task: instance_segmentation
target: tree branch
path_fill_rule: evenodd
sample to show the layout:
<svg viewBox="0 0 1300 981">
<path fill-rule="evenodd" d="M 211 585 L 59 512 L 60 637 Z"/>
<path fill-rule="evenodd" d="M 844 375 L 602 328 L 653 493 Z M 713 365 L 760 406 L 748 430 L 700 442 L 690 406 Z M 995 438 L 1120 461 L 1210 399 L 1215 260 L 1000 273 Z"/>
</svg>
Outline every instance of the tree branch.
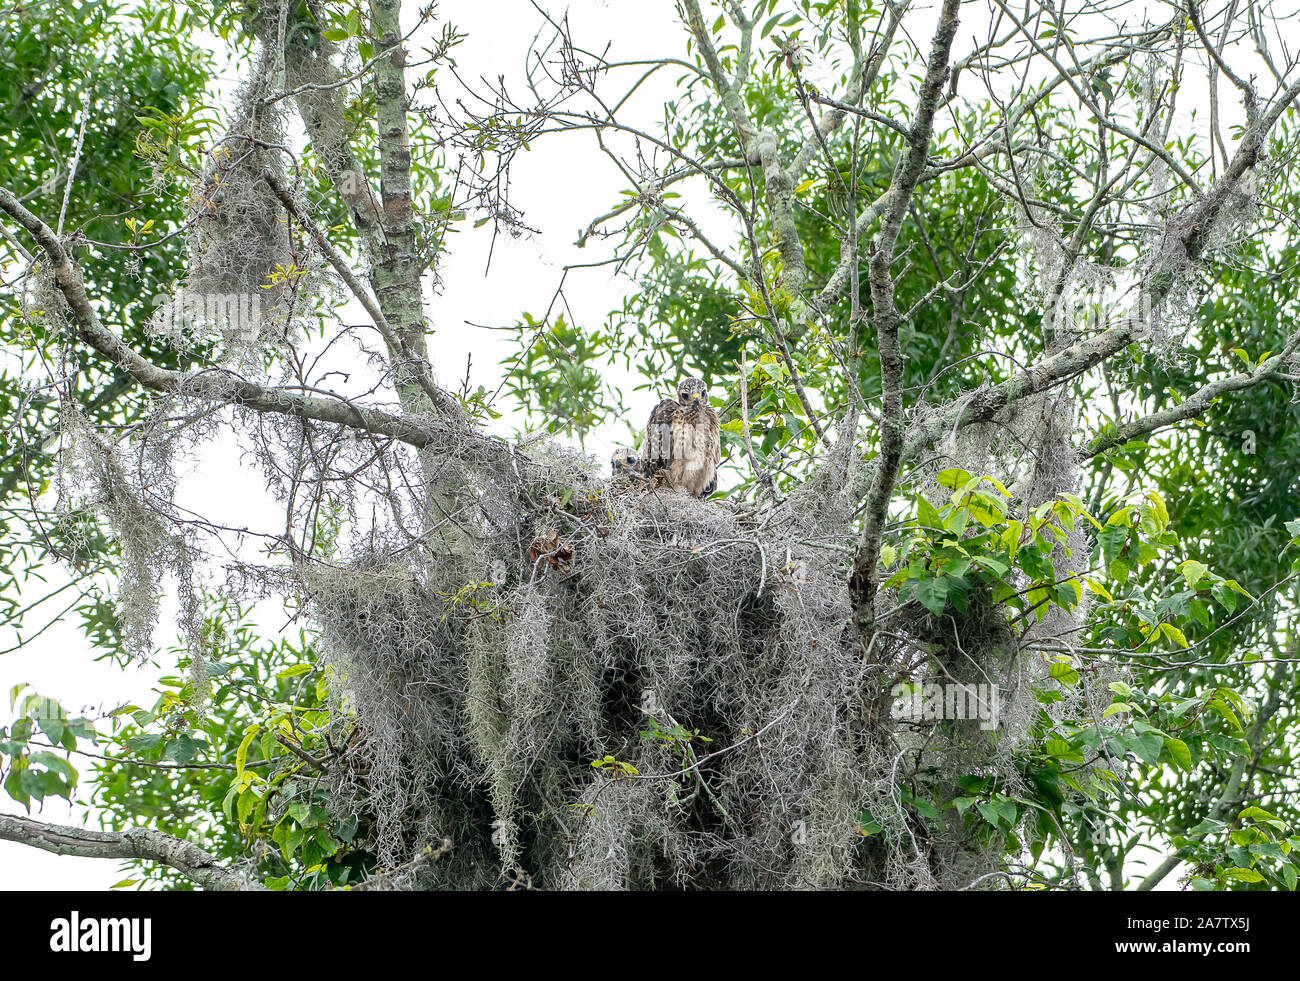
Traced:
<svg viewBox="0 0 1300 981">
<path fill-rule="evenodd" d="M 70 826 L 49 824 L 18 816 L 0 815 L 0 839 L 24 844 L 56 855 L 114 859 L 141 859 L 166 864 L 205 889 L 217 891 L 263 891 L 265 887 L 243 874 L 219 865 L 214 856 L 195 845 L 165 833 L 142 827 L 134 827 L 122 832 L 103 832 Z"/>
<path fill-rule="evenodd" d="M 1208 410 L 1215 400 L 1224 394 L 1249 388 L 1267 380 L 1280 377 L 1281 370 L 1300 342 L 1300 331 L 1291 335 L 1284 350 L 1268 358 L 1256 368 L 1207 383 L 1179 404 L 1132 421 L 1093 439 L 1082 451 L 1082 458 L 1090 458 L 1109 449 L 1185 420 L 1198 417 Z"/>
<path fill-rule="evenodd" d="M 882 386 L 881 445 L 866 502 L 863 531 L 849 584 L 859 625 L 865 635 L 874 621 L 874 600 L 877 589 L 876 569 L 887 514 L 903 453 L 905 429 L 901 390 L 905 362 L 899 341 L 901 317 L 895 303 L 894 284 L 891 271 L 897 239 L 928 155 L 934 120 L 958 24 L 959 0 L 945 0 L 931 47 L 931 52 L 915 115 L 906 146 L 895 167 L 881 229 L 871 245 L 868 276 L 879 351 Z"/>
<path fill-rule="evenodd" d="M 369 315 L 384 339 L 395 371 L 406 371 L 413 374 L 417 383 L 433 405 L 446 412 L 459 411 L 459 407 L 452 396 L 436 387 L 427 360 L 420 359 L 411 349 L 406 336 L 394 333 L 381 309 L 352 271 L 345 258 L 309 216 L 304 213 L 283 181 L 270 170 L 265 170 L 263 176 L 288 212 L 305 232 L 312 237 L 323 254 Z"/>
<path fill-rule="evenodd" d="M 1247 172 L 1257 164 L 1269 132 L 1286 108 L 1300 95 L 1300 80 L 1291 85 L 1243 136 L 1230 165 L 1205 195 L 1188 203 L 1167 222 L 1165 231 L 1141 282 L 1135 311 L 1095 337 L 1051 354 L 1020 370 L 998 385 L 958 397 L 914 426 L 906 438 L 902 459 L 910 459 L 942 435 L 975 422 L 988 421 L 1013 402 L 1047 390 L 1090 369 L 1142 337 L 1147 319 L 1160 309 L 1177 279 L 1177 271 L 1188 262 L 1200 258 L 1210 241 L 1218 219 L 1237 193 Z"/>
<path fill-rule="evenodd" d="M 163 368 L 147 360 L 101 323 L 87 295 L 76 268 L 65 249 L 48 225 L 21 205 L 9 190 L 0 186 L 0 211 L 6 212 L 33 236 L 51 261 L 56 282 L 77 323 L 78 335 L 104 358 L 124 370 L 144 388 L 158 392 L 183 395 L 235 405 L 258 412 L 274 413 L 356 428 L 378 435 L 388 436 L 418 448 L 455 444 L 447 427 L 359 405 L 342 398 L 301 395 L 297 390 L 263 385 L 246 380 L 224 368 L 191 373 Z"/>
</svg>

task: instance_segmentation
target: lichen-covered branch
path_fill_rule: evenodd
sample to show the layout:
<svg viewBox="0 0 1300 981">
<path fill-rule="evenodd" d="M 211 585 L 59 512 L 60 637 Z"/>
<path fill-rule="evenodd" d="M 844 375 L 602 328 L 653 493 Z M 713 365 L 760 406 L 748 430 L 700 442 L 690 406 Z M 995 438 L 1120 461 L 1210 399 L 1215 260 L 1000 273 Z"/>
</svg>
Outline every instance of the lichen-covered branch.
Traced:
<svg viewBox="0 0 1300 981">
<path fill-rule="evenodd" d="M 1082 451 L 1083 458 L 1091 457 L 1112 448 L 1201 415 L 1219 398 L 1229 393 L 1250 388 L 1263 382 L 1282 378 L 1288 362 L 1300 341 L 1300 332 L 1291 335 L 1284 350 L 1267 358 L 1253 369 L 1209 382 L 1188 396 L 1178 405 L 1134 419 L 1096 437 Z"/>
<path fill-rule="evenodd" d="M 375 67 L 375 89 L 381 175 L 381 220 L 384 239 L 379 247 L 375 275 L 376 294 L 395 335 L 416 357 L 427 360 L 418 248 L 416 239 L 411 178 L 411 155 L 407 120 L 408 100 L 405 81 L 406 50 L 401 43 L 399 0 L 370 0 L 372 28 L 388 55 L 378 60 Z M 398 370 L 398 389 L 415 384 L 409 366 Z"/>
<path fill-rule="evenodd" d="M 859 626 L 865 632 L 871 628 L 877 583 L 876 571 L 884 526 L 903 451 L 905 427 L 901 390 L 905 359 L 899 342 L 900 314 L 896 306 L 892 268 L 896 241 L 925 164 L 933 132 L 933 124 L 958 24 L 959 0 L 945 0 L 931 47 L 929 61 L 908 139 L 895 167 L 880 231 L 869 246 L 868 278 L 880 359 L 883 399 L 880 428 L 880 449 L 866 502 L 862 537 L 855 556 L 850 585 Z"/>
<path fill-rule="evenodd" d="M 52 229 L 22 205 L 8 189 L 0 188 L 0 208 L 31 233 L 50 260 L 56 282 L 73 315 L 80 338 L 107 360 L 129 374 L 140 386 L 153 392 L 182 394 L 261 412 L 280 414 L 360 429 L 381 436 L 388 436 L 418 448 L 438 444 L 440 429 L 427 421 L 368 407 L 341 398 L 302 394 L 298 391 L 249 381 L 226 369 L 186 372 L 160 367 L 147 360 L 102 324 L 88 297 L 78 271 Z"/>
<path fill-rule="evenodd" d="M 1016 401 L 1050 389 L 1082 374 L 1139 339 L 1163 306 L 1183 266 L 1202 257 L 1219 221 L 1241 195 L 1241 183 L 1258 161 L 1268 135 L 1284 110 L 1300 96 L 1300 80 L 1286 90 L 1243 136 L 1228 168 L 1204 195 L 1189 202 L 1167 221 L 1161 241 L 1152 249 L 1133 310 L 1119 318 L 1110 327 L 1090 339 L 1081 340 L 1020 369 L 1004 382 L 958 397 L 917 422 L 908 432 L 901 459 L 913 459 L 923 448 L 948 433 L 977 422 L 986 422 Z"/>
<path fill-rule="evenodd" d="M 192 843 L 161 832 L 138 826 L 121 832 L 106 832 L 41 822 L 18 816 L 0 815 L 0 839 L 16 842 L 61 856 L 126 860 L 137 859 L 156 862 L 169 866 L 205 889 L 217 891 L 259 891 L 266 887 L 242 874 L 220 865 L 215 857 Z"/>
<path fill-rule="evenodd" d="M 747 158 L 752 162 L 758 162 L 752 143 L 758 136 L 758 132 L 749 116 L 740 93 L 733 81 L 725 73 L 697 0 L 681 0 L 687 26 L 694 36 L 711 78 L 724 107 L 737 131 L 740 142 Z"/>
</svg>

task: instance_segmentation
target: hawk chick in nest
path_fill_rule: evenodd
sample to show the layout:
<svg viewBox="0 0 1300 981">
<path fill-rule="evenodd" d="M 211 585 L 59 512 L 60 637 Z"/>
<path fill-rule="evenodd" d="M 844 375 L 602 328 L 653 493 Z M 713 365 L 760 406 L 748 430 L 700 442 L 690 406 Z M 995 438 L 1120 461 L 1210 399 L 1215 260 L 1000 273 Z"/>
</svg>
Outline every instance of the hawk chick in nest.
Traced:
<svg viewBox="0 0 1300 981">
<path fill-rule="evenodd" d="M 615 449 L 610 458 L 611 474 L 613 478 L 635 479 L 641 477 L 639 460 L 636 452 L 632 447 L 620 446 Z"/>
<path fill-rule="evenodd" d="M 709 497 L 717 488 L 717 469 L 721 458 L 718 414 L 709 405 L 707 387 L 701 379 L 689 377 L 680 382 L 677 400 L 665 399 L 651 413 L 642 446 L 641 471 L 646 477 L 664 472 L 674 487 L 698 498 Z"/>
</svg>

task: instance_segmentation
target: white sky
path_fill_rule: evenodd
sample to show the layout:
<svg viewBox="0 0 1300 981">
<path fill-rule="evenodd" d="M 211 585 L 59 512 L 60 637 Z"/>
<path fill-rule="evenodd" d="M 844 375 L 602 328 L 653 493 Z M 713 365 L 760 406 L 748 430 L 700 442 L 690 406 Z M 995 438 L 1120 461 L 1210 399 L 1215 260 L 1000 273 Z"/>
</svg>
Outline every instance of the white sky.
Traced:
<svg viewBox="0 0 1300 981">
<path fill-rule="evenodd" d="M 492 237 L 490 225 L 476 230 L 464 222 L 441 266 L 445 290 L 427 305 L 435 330 L 430 345 L 439 381 L 455 388 L 472 354 L 472 382 L 494 390 L 501 377 L 498 362 L 513 351 L 505 333 L 473 328 L 466 324 L 512 325 L 525 310 L 539 316 L 549 304 L 564 265 L 605 256 L 597 243 L 581 251 L 573 244 L 581 228 L 615 202 L 627 182 L 587 136 L 544 139 L 520 159 L 513 174 L 512 201 L 539 236 L 498 238 L 490 271 L 484 272 Z M 73 712 L 129 702 L 152 705 L 154 680 L 174 667 L 139 665 L 124 671 L 110 662 L 93 663 L 75 621 L 55 626 L 34 644 L 0 658 L 0 715 L 8 718 L 7 692 L 19 682 L 61 701 Z M 543 20 L 527 1 L 442 0 L 439 16 L 469 35 L 453 53 L 463 77 L 494 79 L 505 72 L 514 92 L 523 93 L 522 64 Z M 614 60 L 684 54 L 684 34 L 669 0 L 574 0 L 566 6 L 577 42 L 598 51 L 610 42 L 609 57 Z M 180 503 L 208 517 L 238 525 L 277 527 L 276 512 L 256 471 L 242 462 L 234 446 L 215 444 L 203 453 L 181 485 Z M 0 888 L 104 889 L 123 877 L 115 862 L 57 857 L 14 843 L 0 842 Z M 596 326 L 636 288 L 634 282 L 605 268 L 571 273 L 565 289 L 578 321 Z M 647 84 L 620 115 L 645 121 L 649 129 L 674 91 L 675 70 L 665 70 Z M 623 420 L 613 420 L 588 437 L 586 450 L 603 460 L 628 435 Z M 644 419 L 663 391 L 630 391 L 639 380 L 615 371 L 634 421 Z M 86 811 L 53 798 L 33 816 L 53 822 L 82 824 Z M 983 7 L 969 5 L 963 12 L 964 37 L 979 33 Z M 157 641 L 165 649 L 175 634 L 169 609 L 164 609 Z M 915 41 L 928 41 L 933 19 L 910 23 Z M 23 813 L 17 804 L 0 793 L 0 811 Z M 504 434 L 521 420 L 510 414 L 496 426 Z M 89 761 L 73 760 L 85 773 Z"/>
</svg>

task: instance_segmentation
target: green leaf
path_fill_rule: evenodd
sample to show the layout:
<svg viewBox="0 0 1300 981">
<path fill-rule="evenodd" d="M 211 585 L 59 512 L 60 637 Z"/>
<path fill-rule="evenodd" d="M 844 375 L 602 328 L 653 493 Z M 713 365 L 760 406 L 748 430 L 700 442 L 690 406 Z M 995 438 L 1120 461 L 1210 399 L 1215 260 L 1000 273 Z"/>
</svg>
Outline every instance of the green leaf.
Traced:
<svg viewBox="0 0 1300 981">
<path fill-rule="evenodd" d="M 974 558 L 974 562 L 980 566 L 992 572 L 999 577 L 1006 575 L 1010 570 L 1010 566 L 1002 561 L 983 555 L 979 555 Z"/>
<path fill-rule="evenodd" d="M 1273 814 L 1257 806 L 1251 806 L 1244 809 L 1239 816 L 1240 820 L 1250 820 L 1255 822 L 1269 825 L 1279 831 L 1285 832 L 1288 824 Z"/>
<path fill-rule="evenodd" d="M 924 496 L 917 496 L 917 520 L 921 526 L 932 529 L 944 529 L 944 523 L 939 513 Z"/>
<path fill-rule="evenodd" d="M 10 772 L 4 783 L 5 790 L 11 798 L 21 804 L 30 812 L 29 795 L 23 785 L 22 776 L 27 771 L 14 768 Z"/>
<path fill-rule="evenodd" d="M 1211 594 L 1216 601 L 1230 614 L 1234 613 L 1238 602 L 1236 593 L 1225 583 L 1216 583 L 1211 588 Z"/>
<path fill-rule="evenodd" d="M 247 824 L 254 809 L 261 800 L 258 794 L 250 788 L 240 793 L 236 810 L 238 819 L 241 824 Z"/>
<path fill-rule="evenodd" d="M 193 762 L 197 756 L 206 746 L 203 742 L 196 740 L 190 733 L 183 733 L 168 744 L 165 753 L 166 757 L 182 764 L 188 764 Z"/>
<path fill-rule="evenodd" d="M 49 751 L 41 751 L 31 755 L 28 763 L 40 763 L 49 770 L 59 773 L 66 777 L 70 784 L 75 784 L 78 774 L 68 761 Z"/>
<path fill-rule="evenodd" d="M 1159 629 L 1162 634 L 1182 648 L 1186 649 L 1189 645 L 1185 636 L 1179 629 L 1172 624 L 1167 622 L 1160 623 Z"/>
<path fill-rule="evenodd" d="M 1182 574 L 1189 588 L 1195 589 L 1200 581 L 1205 577 L 1209 570 L 1207 565 L 1197 561 L 1187 560 L 1178 567 L 1178 571 Z"/>
<path fill-rule="evenodd" d="M 1156 764 L 1164 747 L 1164 739 L 1158 734 L 1149 732 L 1138 734 L 1122 737 L 1121 741 L 1142 760 L 1149 764 Z"/>
<path fill-rule="evenodd" d="M 979 812 L 986 822 L 997 827 L 999 823 L 1000 814 L 997 808 L 993 803 L 980 801 L 976 806 Z"/>
<path fill-rule="evenodd" d="M 1172 737 L 1165 737 L 1164 742 L 1164 748 L 1168 753 L 1171 760 L 1176 766 L 1185 771 L 1192 771 L 1192 760 L 1190 750 L 1185 741 Z"/>
<path fill-rule="evenodd" d="M 940 616 L 946 607 L 948 592 L 948 582 L 946 578 L 938 578 L 936 579 L 924 579 L 917 582 L 915 593 L 917 600 L 933 615 Z"/>
<path fill-rule="evenodd" d="M 285 669 L 277 673 L 277 679 L 287 679 L 311 672 L 314 668 L 313 664 L 305 663 L 301 663 Z"/>
<path fill-rule="evenodd" d="M 1064 685 L 1073 686 L 1077 684 L 1079 680 L 1079 675 L 1076 669 L 1067 662 L 1054 662 L 1049 669 L 1049 676 Z"/>
<path fill-rule="evenodd" d="M 260 723 L 253 723 L 245 729 L 245 734 L 237 750 L 236 759 L 236 778 L 242 776 L 247 764 L 247 755 L 249 747 L 261 728 Z"/>
<path fill-rule="evenodd" d="M 65 731 L 65 724 L 63 720 L 59 718 L 49 717 L 51 718 L 38 718 L 36 721 L 41 730 L 48 738 L 51 743 L 57 745 L 62 741 Z"/>
<path fill-rule="evenodd" d="M 1264 876 L 1254 869 L 1235 867 L 1224 869 L 1222 873 L 1222 877 L 1239 881 L 1251 883 L 1255 883 L 1264 881 Z"/>
<path fill-rule="evenodd" d="M 942 471 L 937 475 L 936 480 L 940 486 L 953 490 L 959 490 L 971 481 L 971 475 L 968 471 L 957 468 L 950 468 Z"/>
</svg>

